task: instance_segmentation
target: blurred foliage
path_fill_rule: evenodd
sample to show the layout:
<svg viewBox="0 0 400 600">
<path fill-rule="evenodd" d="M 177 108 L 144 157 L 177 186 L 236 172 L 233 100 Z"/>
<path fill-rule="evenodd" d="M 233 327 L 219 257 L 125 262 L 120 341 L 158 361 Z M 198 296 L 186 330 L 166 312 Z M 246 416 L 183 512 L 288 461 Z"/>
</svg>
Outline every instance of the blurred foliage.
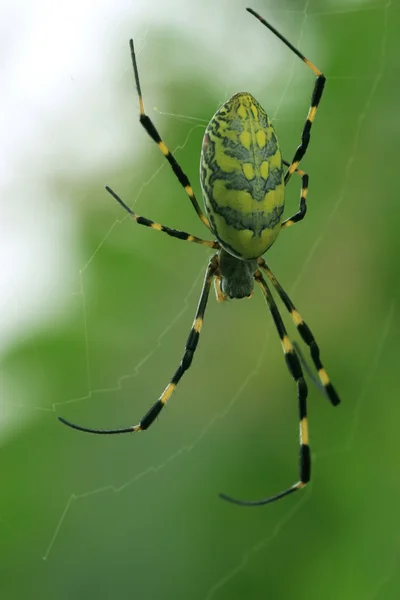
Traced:
<svg viewBox="0 0 400 600">
<path fill-rule="evenodd" d="M 298 429 L 295 387 L 286 370 L 277 336 L 260 293 L 250 301 L 218 305 L 211 295 L 197 357 L 163 414 L 148 432 L 139 436 L 97 437 L 71 431 L 57 423 L 56 414 L 93 427 L 125 426 L 137 422 L 164 388 L 178 364 L 195 309 L 208 254 L 203 249 L 134 225 L 100 187 L 105 180 L 143 216 L 204 236 L 205 231 L 160 154 L 135 120 L 132 126 L 142 149 L 133 165 L 131 156 L 122 157 L 118 170 L 92 174 L 85 180 L 61 178 L 51 185 L 77 206 L 81 258 L 68 306 L 61 311 L 59 324 L 39 331 L 11 350 L 2 369 L 24 389 L 32 419 L 1 448 L 0 541 L 0 591 L 4 599 L 137 598 L 206 599 L 307 598 L 311 600 L 399 598 L 399 530 L 398 525 L 400 444 L 397 429 L 400 413 L 397 379 L 399 315 L 398 221 L 400 216 L 396 178 L 398 135 L 398 36 L 400 13 L 395 3 L 390 4 L 385 34 L 385 1 L 379 1 L 373 11 L 362 6 L 322 17 L 312 13 L 329 12 L 325 3 L 310 2 L 304 32 L 315 29 L 325 45 L 328 84 L 314 128 L 309 152 L 302 166 L 310 173 L 309 211 L 304 222 L 284 232 L 270 252 L 267 260 L 316 335 L 328 370 L 344 401 L 335 411 L 311 384 L 309 405 L 314 481 L 305 491 L 265 508 L 243 509 L 221 502 L 216 494 L 223 491 L 244 498 L 259 498 L 276 492 L 297 481 Z M 198 162 L 204 126 L 226 94 L 222 83 L 212 79 L 212 65 L 204 64 L 200 41 L 159 30 L 156 35 L 169 46 L 149 42 L 141 55 L 142 82 L 147 108 L 170 147 L 185 146 L 176 152 L 199 197 Z M 279 94 L 289 82 L 276 122 L 286 158 L 290 158 L 298 142 L 313 79 L 296 58 L 292 75 L 289 51 L 285 70 L 268 83 L 255 75 L 256 96 L 272 116 L 278 107 Z M 199 60 L 183 77 L 170 58 L 190 47 L 198 50 Z M 281 12 L 273 16 L 282 31 L 296 33 L 294 17 Z M 300 185 L 294 177 L 288 191 L 287 215 L 295 212 Z M 157 98 L 146 97 L 146 80 L 157 63 Z M 119 91 L 135 103 L 128 71 Z M 199 123 L 177 118 L 168 113 L 198 117 Z M 262 51 L 263 32 L 251 20 Z M 310 50 L 306 32 L 300 45 L 305 53 Z M 319 67 L 317 47 L 310 56 Z M 266 16 L 268 7 L 256 6 Z"/>
</svg>

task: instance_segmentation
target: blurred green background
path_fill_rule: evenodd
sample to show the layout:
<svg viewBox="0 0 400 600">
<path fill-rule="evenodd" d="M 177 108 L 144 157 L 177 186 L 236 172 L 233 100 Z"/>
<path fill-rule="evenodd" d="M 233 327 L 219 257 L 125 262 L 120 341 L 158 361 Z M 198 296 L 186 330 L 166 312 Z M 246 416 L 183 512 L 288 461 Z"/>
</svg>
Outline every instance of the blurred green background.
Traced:
<svg viewBox="0 0 400 600">
<path fill-rule="evenodd" d="M 309 409 L 314 478 L 306 490 L 270 506 L 244 509 L 220 501 L 218 492 L 254 499 L 276 493 L 297 481 L 298 429 L 296 394 L 263 298 L 257 292 L 251 301 L 217 304 L 211 293 L 199 348 L 192 366 L 159 419 L 147 433 L 135 436 L 95 437 L 63 428 L 56 415 L 99 429 L 135 424 L 160 394 L 178 365 L 194 313 L 209 252 L 134 224 L 102 189 L 107 182 L 141 215 L 200 236 L 208 235 L 159 152 L 140 126 L 127 43 L 131 34 L 140 44 L 139 61 L 145 107 L 187 173 L 200 200 L 199 155 L 204 127 L 220 104 L 236 91 L 251 91 L 274 120 L 285 157 L 290 160 L 297 145 L 313 85 L 313 75 L 235 0 L 213 12 L 212 2 L 172 3 L 178 22 L 164 26 L 151 19 L 157 4 L 141 7 L 149 17 L 145 27 L 128 15 L 116 17 L 110 30 L 103 85 L 119 108 L 99 117 L 100 137 L 110 135 L 110 119 L 116 119 L 125 139 L 121 150 L 116 142 L 107 165 L 77 175 L 53 155 L 46 167 L 51 194 L 62 199 L 53 210 L 73 210 L 74 232 L 69 245 L 57 251 L 72 257 L 59 301 L 46 293 L 39 326 L 10 345 L 2 361 L 2 401 L 8 425 L 0 433 L 0 592 L 4 600 L 126 597 L 207 600 L 278 598 L 390 600 L 399 598 L 400 396 L 396 372 L 399 365 L 399 284 L 398 117 L 400 11 L 397 2 L 259 2 L 253 5 L 327 74 L 328 81 L 303 167 L 310 175 L 307 219 L 282 234 L 268 254 L 268 262 L 317 337 L 325 365 L 343 400 L 334 410 L 310 383 Z M 296 211 L 300 186 L 294 177 L 287 191 L 286 217 Z M 199 19 L 207 17 L 207 28 L 193 36 L 191 27 Z M 297 334 L 281 310 L 293 340 Z M 78 132 L 82 117 L 77 110 L 74 126 Z M 47 236 L 36 228 L 31 235 Z M 219 63 L 231 66 L 218 72 Z"/>
</svg>

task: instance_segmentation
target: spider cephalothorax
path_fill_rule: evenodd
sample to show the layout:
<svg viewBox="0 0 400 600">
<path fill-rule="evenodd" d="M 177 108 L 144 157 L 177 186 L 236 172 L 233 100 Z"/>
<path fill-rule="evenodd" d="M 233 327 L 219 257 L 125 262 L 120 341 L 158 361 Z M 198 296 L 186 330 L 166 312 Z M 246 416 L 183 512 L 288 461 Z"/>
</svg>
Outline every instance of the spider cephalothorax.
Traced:
<svg viewBox="0 0 400 600">
<path fill-rule="evenodd" d="M 221 279 L 221 289 L 222 293 L 230 298 L 234 298 L 239 299 L 252 296 L 254 286 L 254 275 L 257 269 L 257 259 L 247 260 L 238 259 L 227 252 L 222 248 L 219 252 L 218 263 L 219 261 L 219 272 Z"/>
</svg>

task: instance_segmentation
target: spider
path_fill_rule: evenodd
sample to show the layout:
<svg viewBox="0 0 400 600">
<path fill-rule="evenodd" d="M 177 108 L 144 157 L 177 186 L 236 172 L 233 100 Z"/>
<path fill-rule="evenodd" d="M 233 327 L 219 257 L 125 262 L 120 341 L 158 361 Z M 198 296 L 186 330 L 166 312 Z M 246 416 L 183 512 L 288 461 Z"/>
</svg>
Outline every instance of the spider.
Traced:
<svg viewBox="0 0 400 600">
<path fill-rule="evenodd" d="M 200 208 L 188 178 L 160 136 L 150 117 L 145 112 L 133 40 L 130 40 L 131 57 L 139 102 L 140 122 L 165 157 L 203 224 L 209 229 L 215 240 L 204 240 L 185 232 L 170 228 L 138 215 L 107 185 L 106 190 L 115 198 L 137 223 L 165 233 L 172 237 L 201 245 L 217 251 L 210 258 L 195 316 L 179 366 L 159 398 L 136 425 L 118 429 L 93 429 L 77 425 L 59 417 L 62 423 L 80 431 L 97 434 L 111 434 L 134 433 L 148 429 L 167 403 L 182 377 L 191 365 L 198 343 L 211 286 L 214 281 L 216 297 L 219 302 L 235 298 L 239 299 L 253 296 L 254 281 L 261 288 L 279 336 L 289 372 L 296 383 L 300 426 L 299 481 L 278 494 L 254 501 L 239 500 L 221 493 L 223 499 L 244 506 L 266 505 L 305 487 L 310 480 L 311 468 L 307 413 L 307 388 L 298 354 L 288 336 L 277 306 L 262 272 L 266 275 L 288 311 L 302 339 L 309 348 L 312 360 L 318 373 L 321 387 L 333 406 L 339 405 L 340 400 L 321 361 L 319 348 L 310 330 L 262 256 L 273 244 L 281 230 L 301 221 L 305 217 L 309 176 L 298 168 L 309 144 L 310 132 L 323 92 L 326 79 L 322 72 L 272 26 L 251 8 L 246 9 L 299 57 L 316 76 L 311 102 L 299 144 L 290 163 L 282 159 L 279 145 L 274 128 L 264 110 L 251 94 L 239 92 L 234 95 L 218 109 L 205 130 L 200 157 L 200 179 L 206 214 Z M 302 180 L 298 212 L 282 221 L 285 187 L 295 172 Z M 283 164 L 288 168 L 284 175 Z"/>
</svg>

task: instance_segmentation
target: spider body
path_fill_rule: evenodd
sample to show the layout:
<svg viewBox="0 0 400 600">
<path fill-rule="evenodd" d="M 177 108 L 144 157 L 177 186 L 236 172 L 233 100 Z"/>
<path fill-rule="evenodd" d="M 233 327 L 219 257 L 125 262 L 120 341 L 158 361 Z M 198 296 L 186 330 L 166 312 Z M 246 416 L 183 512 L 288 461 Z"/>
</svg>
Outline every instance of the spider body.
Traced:
<svg viewBox="0 0 400 600">
<path fill-rule="evenodd" d="M 260 257 L 274 242 L 280 230 L 284 204 L 284 183 L 282 159 L 278 141 L 273 127 L 265 111 L 250 93 L 237 93 L 220 107 L 207 126 L 203 140 L 200 162 L 200 179 L 207 216 L 213 233 L 225 250 L 239 259 L 254 259 Z"/>
<path fill-rule="evenodd" d="M 151 119 L 145 112 L 133 42 L 130 40 L 131 56 L 139 102 L 140 122 L 168 162 L 201 221 L 217 239 L 207 240 L 172 228 L 138 215 L 110 188 L 105 187 L 138 224 L 163 232 L 174 238 L 194 243 L 215 251 L 209 260 L 196 312 L 180 363 L 163 392 L 137 424 L 115 429 L 95 429 L 75 424 L 59 417 L 64 424 L 81 431 L 97 434 L 116 434 L 141 432 L 148 429 L 168 402 L 184 374 L 190 368 L 199 340 L 211 286 L 214 281 L 217 300 L 222 302 L 230 298 L 251 297 L 255 281 L 263 294 L 282 346 L 288 370 L 296 385 L 300 429 L 299 444 L 299 481 L 276 495 L 253 501 L 243 501 L 221 494 L 222 498 L 241 505 L 261 505 L 273 502 L 301 489 L 309 482 L 311 475 L 311 456 L 309 442 L 307 406 L 307 386 L 295 346 L 291 342 L 264 273 L 287 310 L 303 341 L 309 347 L 311 358 L 318 373 L 320 388 L 333 406 L 339 405 L 340 400 L 321 361 L 319 348 L 311 331 L 262 256 L 274 242 L 281 229 L 287 228 L 303 220 L 307 210 L 308 175 L 298 167 L 308 147 L 311 129 L 325 85 L 325 75 L 273 27 L 252 9 L 246 9 L 300 58 L 316 77 L 310 105 L 303 128 L 300 142 L 290 162 L 283 160 L 274 128 L 259 103 L 248 93 L 237 93 L 218 110 L 206 128 L 201 152 L 200 169 L 201 184 L 207 215 L 201 210 L 190 182 L 179 163 L 163 141 Z M 283 221 L 284 189 L 294 173 L 302 179 L 298 211 Z M 284 176 L 282 164 L 287 167 Z"/>
</svg>

